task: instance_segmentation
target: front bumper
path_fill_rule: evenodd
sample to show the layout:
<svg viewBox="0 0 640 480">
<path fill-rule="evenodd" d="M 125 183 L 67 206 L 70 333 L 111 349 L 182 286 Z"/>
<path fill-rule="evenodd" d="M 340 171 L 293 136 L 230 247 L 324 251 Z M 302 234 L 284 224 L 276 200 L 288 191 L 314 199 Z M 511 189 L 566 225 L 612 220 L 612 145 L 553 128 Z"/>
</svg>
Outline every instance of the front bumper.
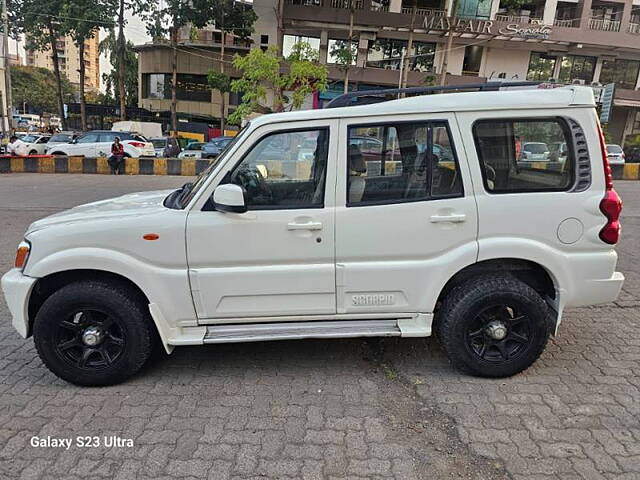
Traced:
<svg viewBox="0 0 640 480">
<path fill-rule="evenodd" d="M 30 334 L 29 329 L 29 320 L 28 313 L 29 297 L 37 279 L 24 275 L 20 269 L 15 268 L 8 271 L 1 279 L 1 286 L 12 317 L 12 324 L 14 327 L 23 338 L 27 338 Z"/>
</svg>

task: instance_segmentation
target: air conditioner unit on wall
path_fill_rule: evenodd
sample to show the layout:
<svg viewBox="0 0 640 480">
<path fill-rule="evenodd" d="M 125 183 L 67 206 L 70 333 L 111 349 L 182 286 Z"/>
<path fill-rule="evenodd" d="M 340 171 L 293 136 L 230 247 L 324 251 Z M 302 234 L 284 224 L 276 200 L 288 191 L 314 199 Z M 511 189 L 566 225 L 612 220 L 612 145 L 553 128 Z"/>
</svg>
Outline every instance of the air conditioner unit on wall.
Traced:
<svg viewBox="0 0 640 480">
<path fill-rule="evenodd" d="M 572 82 L 573 85 L 585 85 L 585 80 L 583 79 L 573 79 Z"/>
</svg>

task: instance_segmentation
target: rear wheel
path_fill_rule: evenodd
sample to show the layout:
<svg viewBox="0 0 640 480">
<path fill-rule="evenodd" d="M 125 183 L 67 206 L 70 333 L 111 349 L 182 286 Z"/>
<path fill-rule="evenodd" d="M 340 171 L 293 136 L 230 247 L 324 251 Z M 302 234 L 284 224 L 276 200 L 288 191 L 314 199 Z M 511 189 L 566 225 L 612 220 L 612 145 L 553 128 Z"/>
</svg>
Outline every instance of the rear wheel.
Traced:
<svg viewBox="0 0 640 480">
<path fill-rule="evenodd" d="M 133 375 L 141 368 L 150 356 L 154 337 L 151 323 L 142 301 L 132 295 L 122 286 L 105 282 L 79 282 L 62 287 L 48 298 L 39 310 L 34 323 L 34 342 L 39 355 L 47 367 L 60 378 L 75 384 L 87 386 L 109 385 L 121 382 Z"/>
<path fill-rule="evenodd" d="M 39 153 L 35 150 L 31 150 L 29 153 L 29 155 L 36 155 Z"/>
<path fill-rule="evenodd" d="M 545 301 L 535 290 L 514 277 L 506 275 L 494 275 L 489 278 L 483 277 L 472 279 L 455 288 L 444 301 L 436 319 L 436 333 L 453 366 L 474 375 L 489 377 L 506 377 L 517 374 L 531 366 L 544 350 L 550 334 L 550 324 L 548 320 L 548 307 Z"/>
</svg>

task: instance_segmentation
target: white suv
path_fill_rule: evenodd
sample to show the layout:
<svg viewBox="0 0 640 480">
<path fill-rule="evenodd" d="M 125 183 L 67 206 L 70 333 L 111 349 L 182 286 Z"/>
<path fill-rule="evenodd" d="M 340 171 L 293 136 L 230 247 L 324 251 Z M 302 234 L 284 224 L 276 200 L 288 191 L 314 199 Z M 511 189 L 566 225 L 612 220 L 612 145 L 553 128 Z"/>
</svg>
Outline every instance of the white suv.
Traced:
<svg viewBox="0 0 640 480">
<path fill-rule="evenodd" d="M 17 251 L 16 266 L 3 277 L 2 284 L 16 330 L 24 337 L 33 335 L 38 353 L 46 365 L 61 378 L 80 385 L 114 384 L 131 376 L 146 362 L 155 343 L 170 351 L 176 346 L 287 339 L 383 336 L 426 337 L 435 332 L 454 366 L 474 375 L 500 377 L 516 374 L 533 364 L 558 329 L 564 308 L 614 301 L 624 279 L 616 269 L 621 201 L 614 190 L 591 88 L 569 87 L 552 90 L 473 92 L 413 97 L 368 105 L 265 115 L 251 122 L 216 161 L 194 181 L 177 190 L 133 194 L 80 206 L 32 223 Z M 567 143 L 565 162 L 520 162 L 516 142 Z M 350 138 L 373 138 L 365 152 Z"/>
<path fill-rule="evenodd" d="M 114 141 L 116 136 L 120 138 L 124 148 L 125 156 L 134 158 L 145 157 L 155 157 L 156 153 L 153 144 L 140 135 L 134 133 L 111 131 L 104 131 L 97 130 L 90 131 L 74 139 L 69 143 L 63 143 L 55 144 L 47 148 L 47 154 L 52 155 L 74 155 L 90 157 L 107 157 L 111 155 L 111 146 Z"/>
</svg>

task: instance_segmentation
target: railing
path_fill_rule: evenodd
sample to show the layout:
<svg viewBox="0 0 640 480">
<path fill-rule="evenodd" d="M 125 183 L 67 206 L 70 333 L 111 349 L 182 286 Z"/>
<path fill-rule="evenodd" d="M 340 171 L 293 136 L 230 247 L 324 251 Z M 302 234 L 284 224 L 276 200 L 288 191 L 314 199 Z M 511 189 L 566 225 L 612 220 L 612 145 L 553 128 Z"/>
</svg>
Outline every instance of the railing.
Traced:
<svg viewBox="0 0 640 480">
<path fill-rule="evenodd" d="M 603 19 L 589 18 L 589 28 L 593 30 L 609 31 L 616 32 L 620 31 L 621 21 Z"/>
<path fill-rule="evenodd" d="M 540 18 L 527 16 L 496 14 L 495 16 L 495 20 L 501 22 L 505 22 L 522 24 L 533 23 L 542 23 L 544 19 Z"/>
<path fill-rule="evenodd" d="M 359 10 L 363 9 L 364 5 L 364 0 L 330 0 L 330 8 L 347 9 L 354 9 Z"/>
<path fill-rule="evenodd" d="M 379 2 L 375 2 L 375 1 L 371 3 L 371 11 L 380 12 L 389 12 L 389 7 L 390 7 L 389 3 L 383 4 L 385 3 Z"/>
<path fill-rule="evenodd" d="M 554 22 L 554 26 L 562 27 L 575 28 L 579 28 L 580 20 L 581 19 L 555 19 Z"/>
<path fill-rule="evenodd" d="M 293 5 L 303 6 L 316 7 L 321 7 L 322 5 L 322 1 L 320 0 L 286 0 L 286 4 Z"/>
<path fill-rule="evenodd" d="M 640 23 L 630 23 L 629 26 L 629 30 L 628 28 L 629 33 L 636 34 L 640 34 Z"/>
<path fill-rule="evenodd" d="M 416 8 L 416 16 L 427 17 L 447 17 L 447 10 L 424 8 Z M 407 15 L 411 15 L 413 11 L 413 7 L 402 7 L 401 12 Z"/>
</svg>

